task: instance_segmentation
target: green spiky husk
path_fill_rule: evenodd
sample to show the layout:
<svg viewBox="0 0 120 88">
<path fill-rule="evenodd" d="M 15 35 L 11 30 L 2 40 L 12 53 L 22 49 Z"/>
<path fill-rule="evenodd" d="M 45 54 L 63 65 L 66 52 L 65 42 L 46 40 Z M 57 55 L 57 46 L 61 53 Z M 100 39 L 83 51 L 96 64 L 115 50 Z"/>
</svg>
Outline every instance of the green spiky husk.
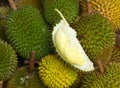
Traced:
<svg viewBox="0 0 120 88">
<path fill-rule="evenodd" d="M 38 70 L 35 70 L 33 76 L 30 76 L 29 72 L 28 74 L 28 67 L 23 67 L 19 69 L 16 73 L 8 82 L 7 88 L 45 88 L 45 87 L 42 83 L 38 76 L 37 71 Z"/>
<path fill-rule="evenodd" d="M 5 42 L 0 39 L 0 80 L 4 80 L 2 81 L 6 80 L 11 77 L 11 74 L 12 76 L 15 71 L 17 66 L 17 59 L 16 54 L 12 47 Z"/>
<path fill-rule="evenodd" d="M 19 54 L 23 57 L 27 59 L 31 58 L 30 57 L 30 55 L 33 50 L 36 52 L 36 59 L 39 59 L 44 56 L 50 53 L 51 53 L 52 47 L 52 40 L 50 32 L 43 19 L 41 14 L 38 10 L 34 8 L 29 6 L 26 6 L 21 8 L 16 11 L 12 11 L 9 15 L 8 19 L 6 21 L 6 25 L 8 38 L 10 42 L 14 47 L 18 53 Z"/>
<path fill-rule="evenodd" d="M 119 10 L 120 6 L 120 0 L 90 0 L 90 3 L 93 11 L 97 11 L 101 13 L 99 14 L 103 14 L 102 15 L 110 20 L 116 28 L 119 28 L 120 26 L 120 20 L 119 22 L 120 16 L 120 8 Z"/>
<path fill-rule="evenodd" d="M 120 63 L 110 63 L 106 68 L 106 69 L 105 73 L 101 75 L 97 72 L 95 71 L 87 74 L 83 80 L 84 80 L 82 83 L 82 87 L 80 88 L 120 88 Z"/>
<path fill-rule="evenodd" d="M 120 62 L 120 47 L 118 46 L 114 46 L 110 60 L 114 62 L 115 61 L 116 62 Z"/>
<path fill-rule="evenodd" d="M 107 60 L 111 58 L 109 56 L 111 55 L 112 49 L 114 45 L 115 41 L 115 36 L 113 28 L 110 22 L 99 14 L 97 13 L 93 13 L 95 14 L 92 14 L 88 16 L 81 16 L 79 20 L 73 25 L 77 32 L 78 38 L 79 39 L 82 46 L 85 51 L 90 58 L 90 59 L 95 60 Z"/>
<path fill-rule="evenodd" d="M 16 4 L 18 8 L 25 6 L 31 6 L 39 9 L 40 7 L 39 0 L 15 0 L 15 4 Z"/>
<path fill-rule="evenodd" d="M 49 55 L 43 58 L 42 59 L 42 60 L 39 64 L 39 69 L 38 67 L 39 71 L 39 74 L 45 85 L 49 87 L 50 88 L 67 88 L 73 84 L 77 77 L 77 70 L 72 67 L 64 62 L 63 60 L 56 55 Z"/>
<path fill-rule="evenodd" d="M 78 0 L 45 0 L 43 1 L 44 7 L 44 12 L 43 10 L 45 18 L 50 24 L 54 25 L 59 22 L 61 18 L 57 12 L 56 13 L 55 9 L 58 9 L 64 16 L 69 23 L 73 23 L 73 22 L 77 17 L 79 11 Z"/>
</svg>

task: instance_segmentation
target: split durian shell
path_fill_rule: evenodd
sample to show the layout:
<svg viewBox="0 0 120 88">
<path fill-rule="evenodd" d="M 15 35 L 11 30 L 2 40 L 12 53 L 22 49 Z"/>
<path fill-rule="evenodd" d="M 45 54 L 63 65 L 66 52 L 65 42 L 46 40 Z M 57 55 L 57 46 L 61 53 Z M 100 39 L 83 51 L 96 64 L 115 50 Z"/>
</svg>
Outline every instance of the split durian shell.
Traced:
<svg viewBox="0 0 120 88">
<path fill-rule="evenodd" d="M 9 78 L 15 73 L 17 66 L 17 58 L 16 53 L 12 47 L 10 47 L 12 46 L 6 43 L 8 42 L 4 42 L 4 41 L 0 39 L 0 80 L 4 80 L 3 81 L 8 79 Z"/>
<path fill-rule="evenodd" d="M 39 64 L 39 68 L 38 66 L 39 71 L 39 75 L 42 80 L 47 87 L 48 85 L 48 88 L 67 88 L 72 85 L 77 78 L 77 70 L 72 67 L 63 61 L 62 62 L 61 58 L 56 55 L 47 55 L 49 56 L 45 56 Z"/>
</svg>

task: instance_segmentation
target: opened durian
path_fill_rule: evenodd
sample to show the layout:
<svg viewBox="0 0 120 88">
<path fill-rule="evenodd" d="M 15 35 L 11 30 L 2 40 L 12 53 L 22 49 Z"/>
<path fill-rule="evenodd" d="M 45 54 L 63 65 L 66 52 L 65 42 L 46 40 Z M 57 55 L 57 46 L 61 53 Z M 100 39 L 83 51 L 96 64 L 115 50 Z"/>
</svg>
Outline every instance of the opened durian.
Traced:
<svg viewBox="0 0 120 88">
<path fill-rule="evenodd" d="M 60 17 L 59 16 L 55 11 L 55 9 L 57 9 L 61 11 L 62 14 L 63 12 L 63 14 L 69 23 L 73 23 L 77 17 L 79 10 L 78 0 L 45 0 L 43 1 L 44 7 L 44 12 L 43 10 L 45 18 L 47 21 L 48 22 L 53 25 L 55 25 L 58 21 L 59 23 Z"/>
<path fill-rule="evenodd" d="M 17 57 L 15 52 L 13 48 L 8 44 L 0 39 L 0 80 L 4 80 L 2 81 L 6 80 L 12 76 L 16 70 L 17 66 Z"/>
<path fill-rule="evenodd" d="M 91 8 L 92 6 L 93 11 L 97 11 L 101 13 L 99 14 L 101 14 L 105 17 L 109 19 L 116 28 L 119 28 L 120 26 L 120 20 L 119 22 L 120 16 L 120 0 L 90 0 Z"/>
<path fill-rule="evenodd" d="M 80 88 L 120 88 L 120 63 L 109 63 L 111 64 L 107 65 L 105 73 L 101 75 L 96 71 L 88 73 L 83 80 L 82 85 L 82 87 Z"/>
<path fill-rule="evenodd" d="M 114 29 L 110 22 L 105 18 L 98 13 L 92 13 L 92 14 L 84 16 L 81 16 L 77 22 L 73 25 L 73 28 L 76 29 L 77 33 L 78 33 L 78 37 L 82 46 L 83 46 L 83 48 L 90 59 L 95 60 L 106 60 L 110 59 L 110 57 L 112 50 L 113 47 L 115 42 L 115 36 Z"/>
<path fill-rule="evenodd" d="M 35 70 L 33 75 L 31 77 L 30 74 L 28 72 L 28 67 L 21 67 L 16 73 L 13 77 L 12 76 L 8 82 L 7 87 L 8 88 L 46 88 L 43 84 L 41 80 L 39 78 L 37 72 L 37 70 Z"/>
<path fill-rule="evenodd" d="M 72 85 L 77 78 L 77 70 L 72 67 L 63 61 L 62 60 L 61 58 L 56 55 L 47 55 L 49 56 L 45 56 L 39 64 L 39 69 L 38 67 L 39 71 L 39 75 L 42 80 L 47 87 L 48 85 L 48 88 L 67 88 Z"/>
<path fill-rule="evenodd" d="M 52 48 L 52 43 L 51 39 L 52 40 L 51 36 L 50 32 L 51 33 L 46 25 L 42 16 L 39 10 L 38 10 L 34 8 L 29 6 L 27 6 L 17 9 L 17 11 L 11 11 L 6 21 L 6 25 L 8 38 L 10 42 L 14 47 L 15 49 L 20 55 L 21 56 L 27 59 L 29 59 L 30 55 L 30 53 L 34 50 L 36 53 L 36 59 L 39 59 L 44 56 L 50 53 L 51 53 L 53 46 Z"/>
</svg>

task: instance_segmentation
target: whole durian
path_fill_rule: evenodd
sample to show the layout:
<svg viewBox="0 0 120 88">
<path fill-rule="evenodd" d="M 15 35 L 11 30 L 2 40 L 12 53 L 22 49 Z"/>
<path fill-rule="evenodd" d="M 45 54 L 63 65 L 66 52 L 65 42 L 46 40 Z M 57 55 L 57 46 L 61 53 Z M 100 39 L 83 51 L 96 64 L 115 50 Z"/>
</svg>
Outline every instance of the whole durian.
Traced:
<svg viewBox="0 0 120 88">
<path fill-rule="evenodd" d="M 37 72 L 37 70 L 35 70 L 33 75 L 31 77 L 30 74 L 28 72 L 28 67 L 21 67 L 12 78 L 10 78 L 9 82 L 8 80 L 7 88 L 45 88 L 45 87 L 42 82 L 39 78 Z"/>
<path fill-rule="evenodd" d="M 43 81 L 46 86 L 48 86 L 48 88 L 69 88 L 69 86 L 71 86 L 77 78 L 77 70 L 72 67 L 64 62 L 63 60 L 56 55 L 47 55 L 49 56 L 45 56 L 39 64 L 39 69 L 38 67 L 39 71 L 39 75 L 40 77 Z"/>
<path fill-rule="evenodd" d="M 83 78 L 82 87 L 80 88 L 120 88 L 120 63 L 110 63 L 106 68 L 106 70 L 104 74 L 102 74 L 102 75 L 97 72 L 98 71 L 91 72 L 87 74 L 86 75 L 84 79 Z"/>
<path fill-rule="evenodd" d="M 114 62 L 115 61 L 116 62 L 120 62 L 120 47 L 118 46 L 114 46 L 110 60 Z"/>
<path fill-rule="evenodd" d="M 78 0 L 44 0 L 43 3 L 44 9 L 43 13 L 44 11 L 44 16 L 47 22 L 48 22 L 53 25 L 54 25 L 58 22 L 59 22 L 61 18 L 60 17 L 56 12 L 55 9 L 57 9 L 64 15 L 66 19 L 69 23 L 73 23 L 77 17 L 79 11 L 79 7 Z"/>
<path fill-rule="evenodd" d="M 29 59 L 29 57 L 32 51 L 34 50 L 36 53 L 36 59 L 39 59 L 44 56 L 50 53 L 51 53 L 52 49 L 52 40 L 51 36 L 50 32 L 51 33 L 46 25 L 42 16 L 39 10 L 38 10 L 34 8 L 29 6 L 27 6 L 17 9 L 17 11 L 11 11 L 6 21 L 6 26 L 7 30 L 6 30 L 8 37 L 8 38 L 10 42 L 14 47 L 20 56 L 25 57 L 23 58 Z"/>
<path fill-rule="evenodd" d="M 15 0 L 15 3 L 18 8 L 22 7 L 23 6 L 31 6 L 39 9 L 40 7 L 39 0 Z"/>
<path fill-rule="evenodd" d="M 106 60 L 110 59 L 110 57 L 112 50 L 113 47 L 115 42 L 115 37 L 114 30 L 111 24 L 107 19 L 103 17 L 98 13 L 92 13 L 92 14 L 84 16 L 81 16 L 77 22 L 73 25 L 73 28 L 76 29 L 77 33 L 78 33 L 78 37 L 82 46 L 83 46 L 83 48 L 87 54 L 90 59 L 95 60 Z"/>
<path fill-rule="evenodd" d="M 0 80 L 4 80 L 2 81 L 6 80 L 12 76 L 10 75 L 13 75 L 16 70 L 17 66 L 17 57 L 15 52 L 11 46 L 5 42 L 0 39 Z"/>
<path fill-rule="evenodd" d="M 119 22 L 120 16 L 120 0 L 90 0 L 91 8 L 92 6 L 93 11 L 97 11 L 101 13 L 99 14 L 103 14 L 102 15 L 110 20 L 116 28 L 119 28 L 120 26 L 120 20 Z"/>
</svg>

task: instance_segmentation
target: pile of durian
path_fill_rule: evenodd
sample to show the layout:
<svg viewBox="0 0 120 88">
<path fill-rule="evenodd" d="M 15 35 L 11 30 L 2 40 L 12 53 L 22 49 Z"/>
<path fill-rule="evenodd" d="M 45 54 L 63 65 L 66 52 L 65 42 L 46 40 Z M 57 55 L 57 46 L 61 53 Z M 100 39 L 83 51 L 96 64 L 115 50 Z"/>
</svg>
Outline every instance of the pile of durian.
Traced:
<svg viewBox="0 0 120 88">
<path fill-rule="evenodd" d="M 0 88 L 120 88 L 120 0 L 7 0 L 2 0 L 0 3 Z M 60 15 L 54 9 L 58 9 L 64 16 L 70 25 L 77 33 L 77 37 L 83 48 L 90 59 L 94 64 L 95 69 L 93 71 L 87 72 L 82 71 L 74 67 L 68 63 L 63 60 L 61 56 L 57 53 L 52 40 L 52 34 L 53 28 L 61 19 Z"/>
</svg>

